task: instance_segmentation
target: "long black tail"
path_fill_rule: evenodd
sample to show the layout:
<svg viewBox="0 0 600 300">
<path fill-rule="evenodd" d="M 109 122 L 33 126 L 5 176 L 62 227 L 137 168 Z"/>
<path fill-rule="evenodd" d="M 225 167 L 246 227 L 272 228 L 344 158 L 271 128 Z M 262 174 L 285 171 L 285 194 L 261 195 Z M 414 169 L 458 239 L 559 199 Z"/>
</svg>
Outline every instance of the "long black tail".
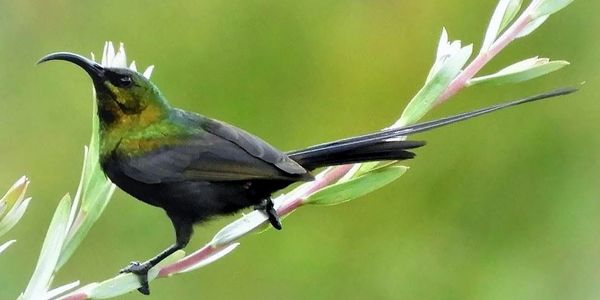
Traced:
<svg viewBox="0 0 600 300">
<path fill-rule="evenodd" d="M 506 108 L 540 100 L 569 94 L 578 90 L 574 88 L 563 88 L 549 92 L 506 103 L 498 104 L 485 108 L 440 119 L 399 128 L 386 129 L 379 132 L 348 138 L 326 143 L 287 153 L 289 157 L 297 162 L 305 168 L 311 170 L 319 167 L 352 163 L 383 160 L 401 160 L 414 158 L 415 154 L 407 150 L 423 146 L 426 142 L 420 141 L 412 141 L 398 140 L 397 138 L 425 131 L 458 122 Z"/>
</svg>

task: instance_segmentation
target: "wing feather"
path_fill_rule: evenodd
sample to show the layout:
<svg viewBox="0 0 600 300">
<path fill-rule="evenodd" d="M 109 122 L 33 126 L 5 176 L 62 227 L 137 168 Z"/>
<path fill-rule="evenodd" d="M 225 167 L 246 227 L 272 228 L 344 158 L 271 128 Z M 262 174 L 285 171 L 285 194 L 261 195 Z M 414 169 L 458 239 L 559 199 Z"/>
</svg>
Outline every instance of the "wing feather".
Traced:
<svg viewBox="0 0 600 300">
<path fill-rule="evenodd" d="M 204 122 L 203 128 L 207 131 L 231 142 L 243 149 L 253 156 L 274 165 L 283 171 L 290 174 L 303 174 L 307 173 L 307 170 L 286 155 L 261 139 L 243 130 L 223 122 L 207 119 L 207 122 Z"/>
<path fill-rule="evenodd" d="M 230 125 L 216 121 L 209 120 L 199 123 L 204 130 L 178 138 L 176 143 L 168 143 L 153 150 L 134 155 L 128 155 L 126 151 L 116 151 L 116 157 L 124 174 L 138 181 L 151 184 L 189 180 L 196 181 L 234 181 L 267 179 L 268 180 L 287 180 L 294 181 L 311 179 L 312 177 L 304 168 L 291 159 L 285 154 L 260 139 Z M 124 141 L 130 144 L 136 141 Z"/>
</svg>

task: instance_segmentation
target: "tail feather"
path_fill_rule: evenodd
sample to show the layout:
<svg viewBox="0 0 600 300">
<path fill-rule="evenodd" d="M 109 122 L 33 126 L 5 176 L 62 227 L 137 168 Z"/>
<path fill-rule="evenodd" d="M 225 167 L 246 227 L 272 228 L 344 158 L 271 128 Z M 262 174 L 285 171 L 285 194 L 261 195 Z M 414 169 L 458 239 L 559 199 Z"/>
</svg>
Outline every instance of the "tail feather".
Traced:
<svg viewBox="0 0 600 300">
<path fill-rule="evenodd" d="M 382 141 L 377 143 L 356 147 L 338 147 L 331 149 L 326 149 L 314 151 L 294 153 L 290 153 L 289 157 L 297 162 L 309 171 L 319 167 L 371 161 L 394 160 L 402 160 L 411 159 L 415 157 L 414 153 L 406 150 L 423 146 L 426 143 L 422 141 Z"/>
<path fill-rule="evenodd" d="M 497 104 L 489 107 L 436 120 L 399 128 L 392 128 L 373 133 L 330 142 L 287 153 L 291 158 L 307 169 L 311 170 L 319 167 L 342 164 L 384 160 L 400 160 L 413 158 L 415 154 L 406 150 L 423 146 L 425 143 L 421 141 L 412 141 L 394 140 L 397 138 L 429 130 L 483 115 L 506 108 L 522 104 L 564 95 L 578 91 L 574 88 L 563 88 L 549 92 L 506 103 Z"/>
</svg>

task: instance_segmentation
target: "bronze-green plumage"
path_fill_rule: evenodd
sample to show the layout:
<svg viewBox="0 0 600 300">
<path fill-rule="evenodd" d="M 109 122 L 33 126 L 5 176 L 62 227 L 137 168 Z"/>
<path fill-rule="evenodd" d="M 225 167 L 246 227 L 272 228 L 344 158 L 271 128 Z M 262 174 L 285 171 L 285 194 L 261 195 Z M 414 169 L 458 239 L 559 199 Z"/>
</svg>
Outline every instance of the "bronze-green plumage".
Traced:
<svg viewBox="0 0 600 300">
<path fill-rule="evenodd" d="M 261 139 L 231 125 L 172 107 L 154 84 L 137 72 L 128 69 L 108 68 L 76 54 L 61 52 L 45 56 L 39 61 L 64 60 L 77 64 L 89 74 L 95 86 L 100 124 L 100 163 L 105 173 L 117 186 L 137 199 L 163 209 L 172 222 L 176 233 L 176 242 L 158 255 L 143 263 L 132 263 L 121 271 L 139 275 L 142 287 L 138 290 L 148 294 L 147 271 L 169 255 L 187 245 L 193 231 L 193 225 L 207 220 L 215 216 L 233 213 L 247 207 L 257 207 L 264 210 L 274 228 L 281 229 L 281 224 L 270 198 L 271 194 L 295 182 L 313 180 L 310 171 L 320 167 L 368 161 L 411 159 L 415 155 L 407 150 L 423 146 L 425 142 L 394 139 L 467 119 L 507 107 L 573 92 L 573 89 L 564 89 L 447 118 L 396 129 L 391 129 L 314 146 L 301 150 L 286 153 L 278 150 Z"/>
</svg>

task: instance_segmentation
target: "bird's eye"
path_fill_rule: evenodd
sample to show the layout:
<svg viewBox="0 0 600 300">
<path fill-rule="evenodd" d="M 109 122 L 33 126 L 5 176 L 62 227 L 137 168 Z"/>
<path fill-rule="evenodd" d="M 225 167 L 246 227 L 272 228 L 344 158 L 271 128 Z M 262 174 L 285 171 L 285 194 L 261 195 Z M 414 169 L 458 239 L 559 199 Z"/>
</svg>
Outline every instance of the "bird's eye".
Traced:
<svg viewBox="0 0 600 300">
<path fill-rule="evenodd" d="M 119 77 L 114 84 L 118 86 L 118 87 L 125 88 L 131 87 L 133 82 L 131 77 L 129 76 L 121 76 L 123 77 Z"/>
</svg>

